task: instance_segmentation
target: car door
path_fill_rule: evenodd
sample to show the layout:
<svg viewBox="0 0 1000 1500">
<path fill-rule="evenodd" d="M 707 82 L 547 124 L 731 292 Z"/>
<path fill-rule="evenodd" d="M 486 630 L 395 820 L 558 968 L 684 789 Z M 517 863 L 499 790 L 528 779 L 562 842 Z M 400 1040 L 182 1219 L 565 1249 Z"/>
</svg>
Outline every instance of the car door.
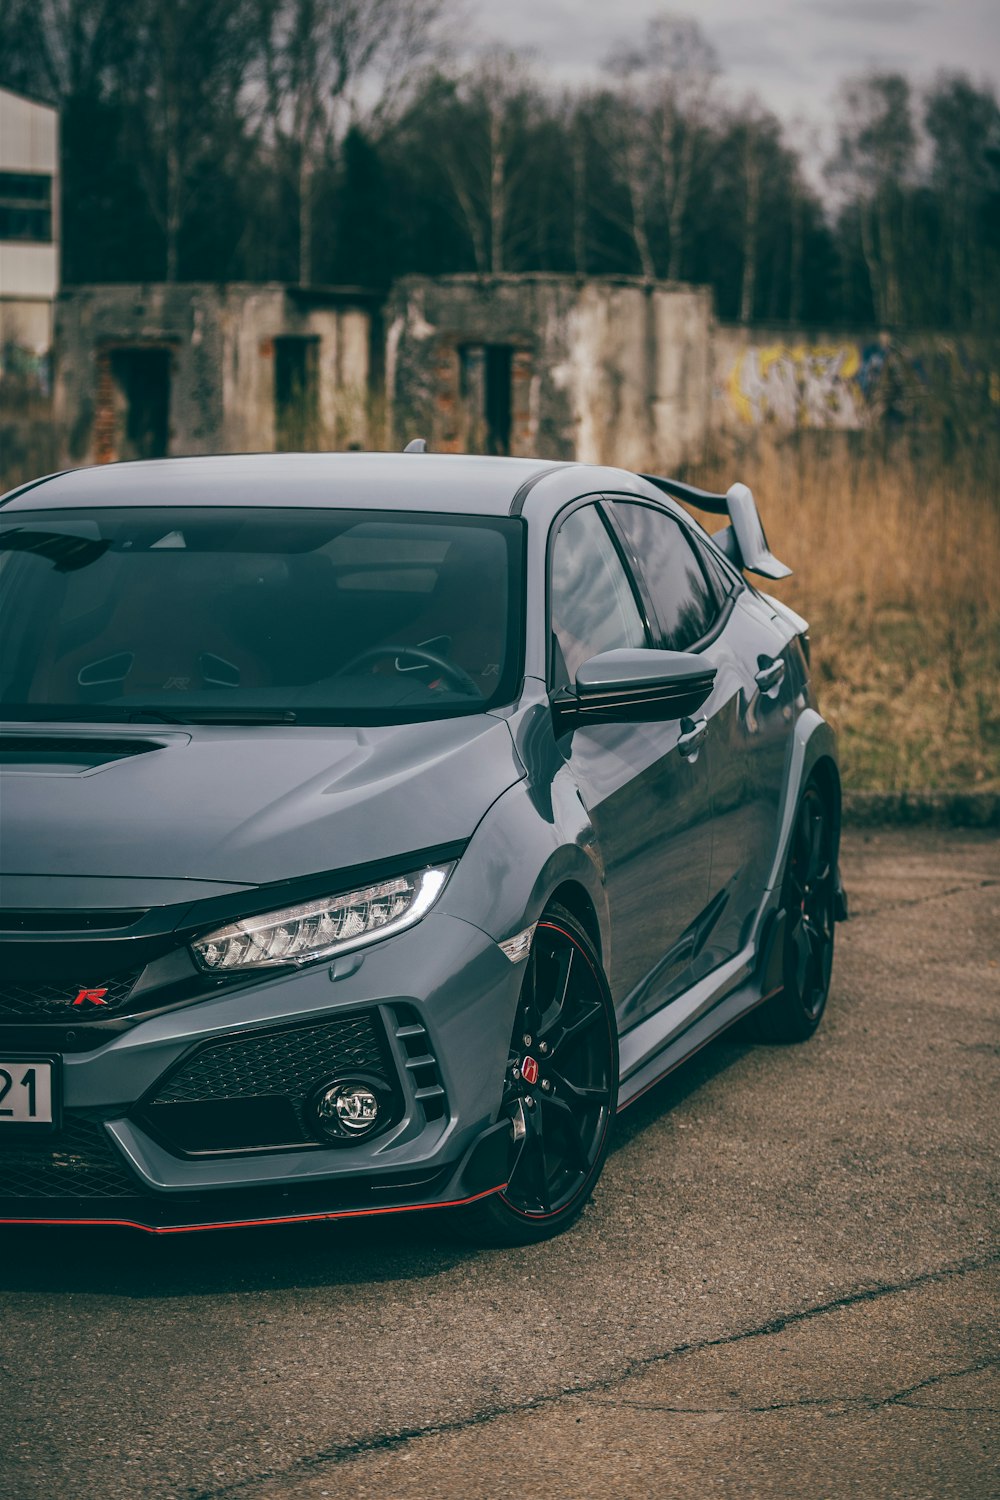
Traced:
<svg viewBox="0 0 1000 1500">
<path fill-rule="evenodd" d="M 711 853 L 708 894 L 691 937 L 691 951 L 685 977 L 688 983 L 704 976 L 720 962 L 714 934 L 728 901 L 715 846 L 719 803 L 732 795 L 730 747 L 734 740 L 741 710 L 742 675 L 732 653 L 728 627 L 735 606 L 724 568 L 713 570 L 684 520 L 656 503 L 646 503 L 630 497 L 614 497 L 611 513 L 647 595 L 659 646 L 704 655 L 717 674 L 711 695 L 696 716 L 704 738 L 703 775 L 712 812 Z"/>
<path fill-rule="evenodd" d="M 795 719 L 794 700 L 804 685 L 795 652 L 789 649 L 795 630 L 777 617 L 767 601 L 746 585 L 738 589 L 733 610 L 720 643 L 740 683 L 739 712 L 727 720 L 725 737 L 717 737 L 710 760 L 715 806 L 712 885 L 727 898 L 712 935 L 712 953 L 718 963 L 740 952 L 747 945 L 775 858 L 789 743 Z"/>
<path fill-rule="evenodd" d="M 773 610 L 728 567 L 688 517 L 673 517 L 655 507 L 616 501 L 615 513 L 630 536 L 663 631 L 665 645 L 704 653 L 718 673 L 711 697 L 701 711 L 708 719 L 705 754 L 713 801 L 713 828 L 710 908 L 702 932 L 703 947 L 696 965 L 700 976 L 739 952 L 747 943 L 773 860 L 791 712 L 787 701 L 794 673 L 788 672 L 784 652 L 789 639 L 779 631 Z M 682 533 L 685 554 L 693 557 L 719 608 L 693 616 L 675 550 L 676 532 Z M 687 581 L 696 594 L 698 579 L 693 573 Z"/>
<path fill-rule="evenodd" d="M 678 720 L 659 723 L 585 725 L 561 735 L 557 743 L 571 770 L 597 836 L 611 919 L 611 952 L 605 956 L 622 1030 L 634 1024 L 689 982 L 694 933 L 708 900 L 711 857 L 711 800 L 705 758 Z M 551 690 L 571 682 L 584 661 L 604 650 L 657 644 L 647 607 L 619 537 L 602 506 L 587 502 L 560 520 L 550 546 Z"/>
</svg>

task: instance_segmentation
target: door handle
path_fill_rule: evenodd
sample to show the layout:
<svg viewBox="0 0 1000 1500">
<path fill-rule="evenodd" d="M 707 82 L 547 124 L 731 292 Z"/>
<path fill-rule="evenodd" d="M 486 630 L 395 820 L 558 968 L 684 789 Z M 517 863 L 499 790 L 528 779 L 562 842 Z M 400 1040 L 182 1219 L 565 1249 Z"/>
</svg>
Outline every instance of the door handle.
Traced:
<svg viewBox="0 0 1000 1500">
<path fill-rule="evenodd" d="M 688 718 L 681 718 L 681 733 L 678 740 L 678 748 L 682 757 L 693 761 L 697 756 L 706 738 L 708 730 L 708 721 L 705 716 L 695 720 Z"/>
<path fill-rule="evenodd" d="M 779 689 L 785 675 L 786 665 L 783 658 L 773 659 L 761 654 L 757 659 L 758 669 L 755 675 L 755 680 L 763 693 L 773 695 Z"/>
</svg>

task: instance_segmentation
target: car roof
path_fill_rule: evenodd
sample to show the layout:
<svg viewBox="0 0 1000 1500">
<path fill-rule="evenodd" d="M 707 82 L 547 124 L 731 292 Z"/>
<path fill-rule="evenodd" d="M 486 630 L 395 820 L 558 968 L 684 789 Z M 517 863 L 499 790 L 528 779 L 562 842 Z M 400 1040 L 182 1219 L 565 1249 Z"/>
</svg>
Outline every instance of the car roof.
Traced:
<svg viewBox="0 0 1000 1500">
<path fill-rule="evenodd" d="M 345 452 L 341 453 L 263 454 L 188 457 L 117 463 L 70 470 L 38 480 L 10 493 L 2 503 L 5 511 L 150 506 L 216 505 L 309 507 L 327 505 L 348 508 L 447 512 L 459 514 L 509 515 L 518 492 L 555 468 L 568 467 L 548 460 L 458 455 Z"/>
</svg>

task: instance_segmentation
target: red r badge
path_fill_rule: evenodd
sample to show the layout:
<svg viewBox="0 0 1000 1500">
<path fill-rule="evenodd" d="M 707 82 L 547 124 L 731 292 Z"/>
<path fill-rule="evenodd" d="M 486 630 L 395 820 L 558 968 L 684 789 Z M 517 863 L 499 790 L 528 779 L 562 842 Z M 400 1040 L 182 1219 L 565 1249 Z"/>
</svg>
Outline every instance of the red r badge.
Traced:
<svg viewBox="0 0 1000 1500">
<path fill-rule="evenodd" d="M 76 997 L 72 1002 L 73 1006 L 80 1006 L 87 1003 L 97 1006 L 103 1006 L 107 1004 L 105 997 L 107 993 L 107 987 L 102 988 L 90 989 L 85 988 L 80 989 Z"/>
</svg>

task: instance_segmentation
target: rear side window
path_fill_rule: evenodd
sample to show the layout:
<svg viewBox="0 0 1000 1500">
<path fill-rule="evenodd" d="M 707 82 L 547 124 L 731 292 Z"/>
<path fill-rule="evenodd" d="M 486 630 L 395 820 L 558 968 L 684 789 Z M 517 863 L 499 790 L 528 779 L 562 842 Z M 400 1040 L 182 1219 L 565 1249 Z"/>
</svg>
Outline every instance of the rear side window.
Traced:
<svg viewBox="0 0 1000 1500">
<path fill-rule="evenodd" d="M 728 571 L 715 550 L 707 541 L 703 541 L 698 529 L 689 537 L 720 605 L 724 603 L 738 586 L 738 577 Z"/>
<path fill-rule="evenodd" d="M 688 649 L 710 631 L 719 613 L 719 607 L 714 590 L 710 587 L 694 549 L 681 525 L 666 513 L 648 506 L 615 500 L 614 510 L 639 566 L 658 618 L 667 648 L 680 651 Z"/>
<path fill-rule="evenodd" d="M 608 532 L 595 507 L 590 504 L 573 512 L 561 527 L 553 544 L 551 586 L 551 624 L 555 653 L 555 679 L 558 684 L 573 681 L 580 666 L 591 657 L 603 651 L 629 647 L 646 647 L 649 643 L 629 577 Z"/>
</svg>

